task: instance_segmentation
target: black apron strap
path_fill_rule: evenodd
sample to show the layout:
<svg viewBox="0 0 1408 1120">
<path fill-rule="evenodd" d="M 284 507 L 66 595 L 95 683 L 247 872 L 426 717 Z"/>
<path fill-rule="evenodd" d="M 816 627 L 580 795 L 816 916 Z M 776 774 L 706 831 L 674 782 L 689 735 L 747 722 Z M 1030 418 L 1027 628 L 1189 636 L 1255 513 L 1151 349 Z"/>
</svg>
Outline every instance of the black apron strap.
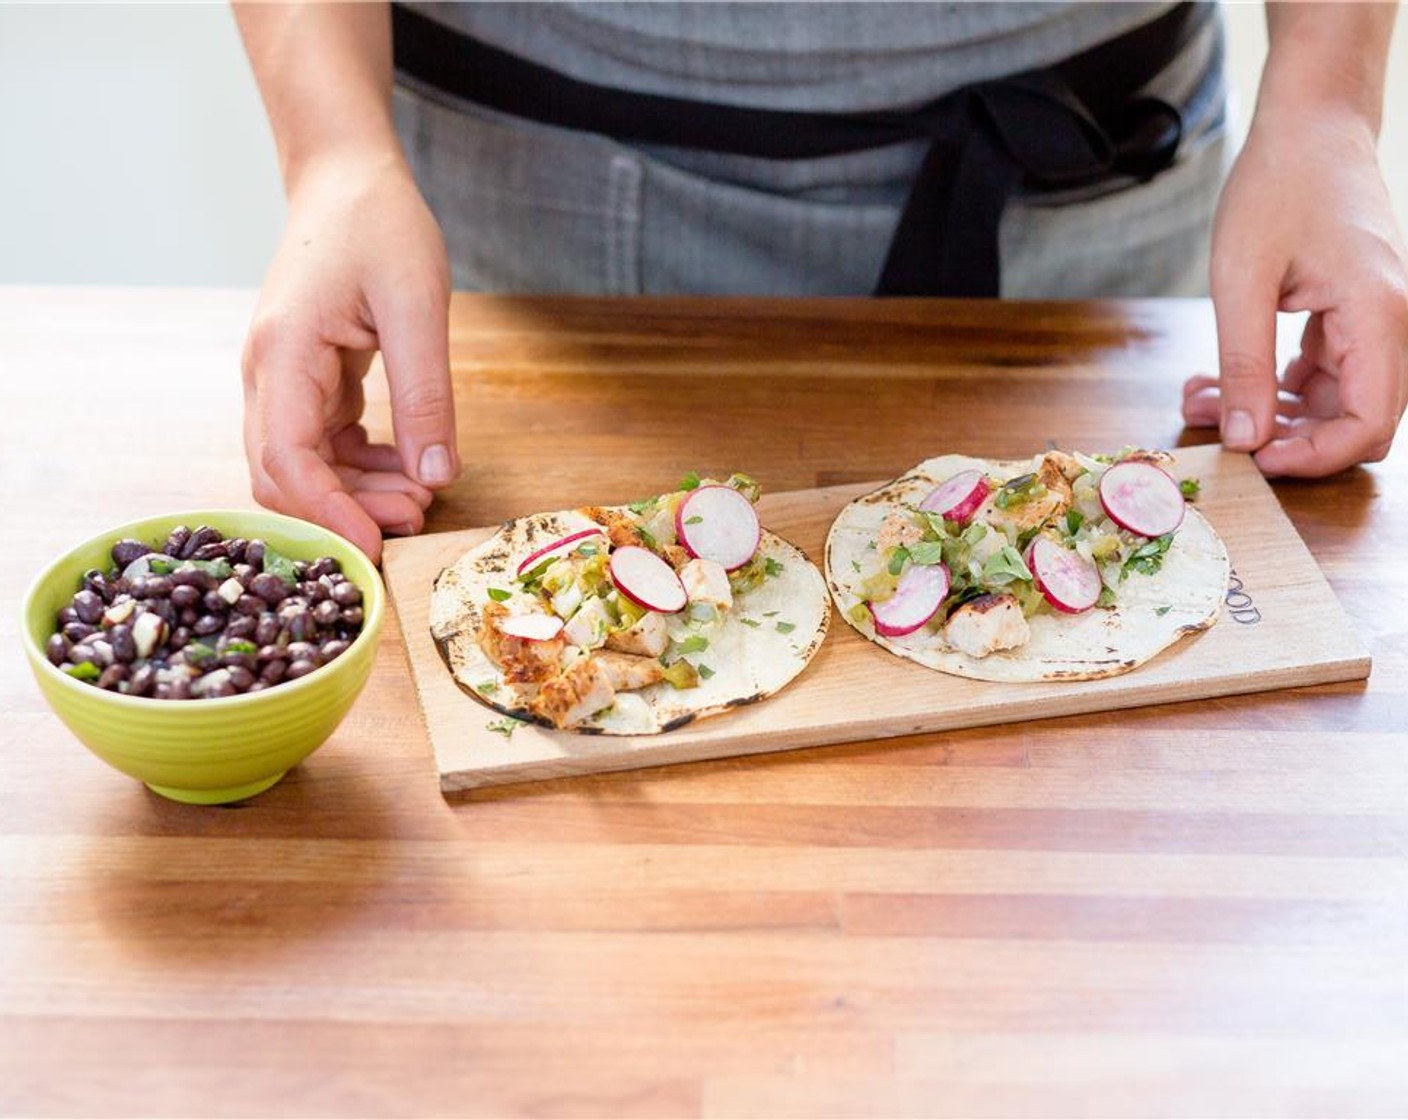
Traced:
<svg viewBox="0 0 1408 1120">
<path fill-rule="evenodd" d="M 1184 0 L 1155 20 L 1056 65 L 958 89 L 935 102 L 912 111 L 829 113 L 755 109 L 606 87 L 578 80 L 461 34 L 397 3 L 392 8 L 395 65 L 401 74 L 463 100 L 540 123 L 604 135 L 622 141 L 783 160 L 817 158 L 923 139 L 929 144 L 895 230 L 875 295 L 997 296 L 1000 290 L 999 227 L 1007 202 L 1021 186 L 1055 189 L 1096 182 L 1114 172 L 1148 179 L 1172 163 L 1183 131 L 1178 112 L 1164 102 L 1137 96 L 1137 91 L 1168 64 L 1215 12 L 1209 0 Z"/>
</svg>

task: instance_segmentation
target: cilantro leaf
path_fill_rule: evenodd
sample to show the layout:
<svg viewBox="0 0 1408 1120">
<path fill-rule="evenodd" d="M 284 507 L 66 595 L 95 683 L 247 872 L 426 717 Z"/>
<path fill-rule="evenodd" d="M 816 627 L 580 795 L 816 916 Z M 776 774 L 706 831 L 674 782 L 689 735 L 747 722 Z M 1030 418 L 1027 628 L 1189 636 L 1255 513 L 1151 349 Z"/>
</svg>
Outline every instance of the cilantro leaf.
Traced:
<svg viewBox="0 0 1408 1120">
<path fill-rule="evenodd" d="M 503 602 L 511 598 L 513 592 L 490 586 L 487 592 L 491 600 L 498 602 Z"/>
</svg>

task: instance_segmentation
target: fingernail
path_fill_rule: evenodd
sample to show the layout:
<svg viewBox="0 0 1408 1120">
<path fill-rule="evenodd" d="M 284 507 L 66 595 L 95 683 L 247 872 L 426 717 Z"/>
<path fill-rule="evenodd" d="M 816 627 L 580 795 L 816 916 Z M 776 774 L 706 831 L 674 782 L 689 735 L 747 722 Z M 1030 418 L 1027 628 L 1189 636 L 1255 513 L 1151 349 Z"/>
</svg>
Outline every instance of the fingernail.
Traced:
<svg viewBox="0 0 1408 1120">
<path fill-rule="evenodd" d="M 1251 448 L 1255 439 L 1255 427 L 1251 414 L 1245 410 L 1233 409 L 1224 417 L 1221 430 L 1222 441 L 1228 448 L 1242 450 Z"/>
<path fill-rule="evenodd" d="M 446 485 L 453 480 L 453 471 L 451 459 L 448 448 L 442 444 L 434 444 L 424 450 L 419 462 L 419 477 L 421 482 L 428 486 Z"/>
</svg>

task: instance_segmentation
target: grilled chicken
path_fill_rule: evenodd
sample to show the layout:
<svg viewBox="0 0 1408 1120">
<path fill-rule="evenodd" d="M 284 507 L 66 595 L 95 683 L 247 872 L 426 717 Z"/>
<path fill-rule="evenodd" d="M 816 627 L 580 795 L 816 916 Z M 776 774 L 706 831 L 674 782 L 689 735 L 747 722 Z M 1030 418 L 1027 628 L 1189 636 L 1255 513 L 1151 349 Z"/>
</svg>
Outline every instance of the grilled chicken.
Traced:
<svg viewBox="0 0 1408 1120">
<path fill-rule="evenodd" d="M 503 671 L 506 683 L 512 685 L 531 684 L 548 680 L 559 672 L 566 641 L 561 633 L 550 639 L 540 640 L 528 639 L 504 633 L 500 627 L 503 621 L 510 617 L 511 613 L 502 603 L 489 602 L 482 609 L 482 624 L 479 636 L 481 647 L 488 658 Z"/>
<path fill-rule="evenodd" d="M 593 660 L 600 662 L 605 669 L 613 689 L 617 691 L 633 691 L 665 680 L 664 668 L 656 658 L 602 650 L 593 656 Z"/>
<path fill-rule="evenodd" d="M 1073 500 L 1071 480 L 1067 475 L 1063 460 L 1070 460 L 1079 469 L 1083 470 L 1073 458 L 1063 452 L 1052 451 L 1045 454 L 1037 471 L 1038 478 L 1050 493 L 1059 494 L 1062 499 L 1062 507 L 1056 512 L 1061 515 L 1069 508 Z"/>
<path fill-rule="evenodd" d="M 969 656 L 980 658 L 996 651 L 1022 646 L 1030 640 L 1030 629 L 1016 597 L 1008 593 L 989 593 L 975 598 L 952 612 L 944 626 L 944 634 L 950 645 Z"/>
<path fill-rule="evenodd" d="M 606 640 L 606 648 L 624 653 L 656 658 L 663 654 L 668 642 L 667 626 L 664 615 L 651 610 L 641 617 L 636 623 L 622 631 L 609 634 Z"/>
<path fill-rule="evenodd" d="M 620 511 L 598 506 L 589 506 L 579 510 L 583 515 L 603 526 L 613 548 L 617 548 L 630 545 L 644 546 L 644 541 L 634 520 L 628 515 Z"/>
<path fill-rule="evenodd" d="M 722 614 L 732 606 L 732 594 L 727 572 L 718 562 L 697 557 L 689 562 L 679 571 L 679 577 L 685 588 L 690 603 L 705 603 L 715 606 Z"/>
<path fill-rule="evenodd" d="M 887 516 L 880 526 L 876 540 L 876 548 L 881 552 L 898 545 L 908 546 L 922 540 L 923 531 L 905 514 L 896 512 Z"/>
<path fill-rule="evenodd" d="M 552 722 L 556 727 L 565 729 L 579 724 L 596 712 L 611 706 L 615 695 L 608 669 L 597 656 L 579 658 L 568 668 L 544 683 L 530 708 L 535 714 Z"/>
</svg>

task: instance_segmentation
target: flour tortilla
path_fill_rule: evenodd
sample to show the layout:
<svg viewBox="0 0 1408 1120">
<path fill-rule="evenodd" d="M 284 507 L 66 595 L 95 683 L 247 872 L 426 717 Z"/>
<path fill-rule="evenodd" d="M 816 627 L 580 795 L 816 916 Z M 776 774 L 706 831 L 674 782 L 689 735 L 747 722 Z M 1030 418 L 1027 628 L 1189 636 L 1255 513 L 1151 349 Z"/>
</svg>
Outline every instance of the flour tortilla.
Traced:
<svg viewBox="0 0 1408 1120">
<path fill-rule="evenodd" d="M 864 636 L 896 654 L 942 672 L 980 680 L 1014 682 L 1099 679 L 1127 672 L 1146 662 L 1173 643 L 1214 625 L 1228 585 L 1229 561 L 1225 547 L 1205 518 L 1190 505 L 1159 571 L 1152 575 L 1132 574 L 1118 586 L 1116 606 L 1068 616 L 1042 612 L 1029 619 L 1032 639 L 1022 647 L 975 658 L 950 647 L 942 636 L 925 628 L 895 639 L 877 634 L 868 619 L 858 624 L 849 612 L 862 601 L 853 562 L 873 565 L 874 552 L 869 547 L 885 517 L 905 506 L 917 506 L 935 486 L 964 470 L 975 469 L 1002 480 L 1036 470 L 1042 458 L 1004 462 L 948 454 L 925 461 L 895 481 L 846 505 L 834 522 L 825 549 L 826 580 L 843 618 Z"/>
<path fill-rule="evenodd" d="M 759 547 L 762 555 L 783 565 L 779 573 L 765 578 L 761 585 L 738 595 L 722 622 L 704 632 L 709 640 L 707 650 L 687 655 L 687 659 L 714 671 L 693 689 L 677 690 L 665 683 L 617 695 L 617 705 L 568 730 L 595 734 L 638 735 L 669 731 L 704 717 L 763 700 L 781 689 L 803 670 L 820 646 L 829 625 L 830 601 L 822 575 L 798 548 L 764 529 Z M 577 510 L 532 515 L 512 520 L 438 576 L 433 589 L 430 608 L 431 634 L 456 682 L 482 704 L 515 718 L 543 723 L 523 708 L 515 705 L 501 673 L 479 647 L 480 615 L 491 588 L 511 589 L 519 563 L 540 547 L 582 530 L 601 526 Z M 742 618 L 759 623 L 749 627 Z"/>
</svg>

